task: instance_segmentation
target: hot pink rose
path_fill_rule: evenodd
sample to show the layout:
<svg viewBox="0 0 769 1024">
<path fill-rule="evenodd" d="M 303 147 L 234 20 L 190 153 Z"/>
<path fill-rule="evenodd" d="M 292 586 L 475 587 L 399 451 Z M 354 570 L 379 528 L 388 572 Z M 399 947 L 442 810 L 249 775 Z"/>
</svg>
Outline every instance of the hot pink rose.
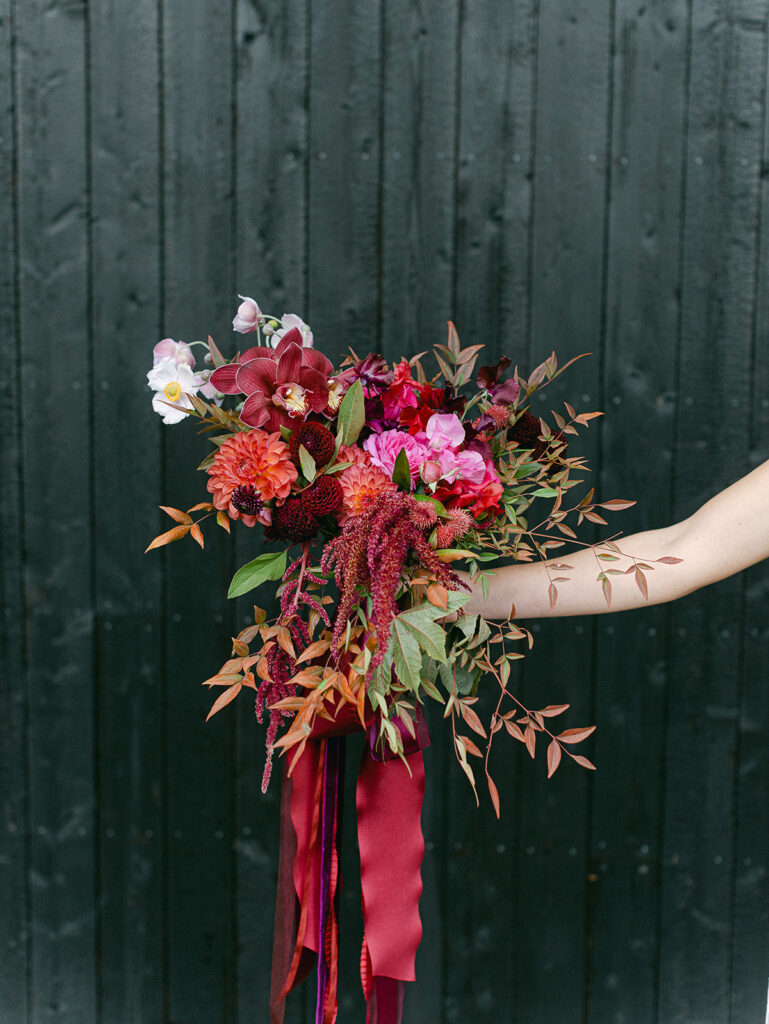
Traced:
<svg viewBox="0 0 769 1024">
<path fill-rule="evenodd" d="M 377 434 L 372 434 L 363 443 L 363 448 L 368 451 L 374 464 L 379 466 L 391 479 L 396 459 L 401 450 L 405 450 L 411 473 L 411 489 L 414 490 L 415 482 L 419 477 L 421 464 L 428 459 L 431 453 L 427 447 L 410 434 L 398 430 L 390 430 Z"/>
</svg>

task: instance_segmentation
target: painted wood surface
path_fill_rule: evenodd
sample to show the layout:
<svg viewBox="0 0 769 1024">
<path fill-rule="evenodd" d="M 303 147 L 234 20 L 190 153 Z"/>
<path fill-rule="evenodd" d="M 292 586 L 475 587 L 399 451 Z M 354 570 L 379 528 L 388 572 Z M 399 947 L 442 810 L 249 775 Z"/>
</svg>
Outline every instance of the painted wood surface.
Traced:
<svg viewBox="0 0 769 1024">
<path fill-rule="evenodd" d="M 160 425 L 144 383 L 153 345 L 164 336 L 238 346 L 229 328 L 239 292 L 253 295 L 274 313 L 300 312 L 333 359 L 352 348 L 410 355 L 442 340 L 449 317 L 465 340 L 511 356 L 526 371 L 556 348 L 561 359 L 589 352 L 542 402 L 543 413 L 564 399 L 606 413 L 580 440 L 602 494 L 640 499 L 611 525 L 628 533 L 685 517 L 711 494 L 769 456 L 768 0 L 540 0 L 320 2 L 0 0 L 0 319 L 2 323 L 2 678 L 0 682 L 0 937 L 0 1024 L 245 1024 L 266 1019 L 277 857 L 279 785 L 260 795 L 263 735 L 246 700 L 205 725 L 209 696 L 198 683 L 215 670 L 252 605 L 224 599 L 232 569 L 259 552 L 249 531 L 142 555 L 162 523 L 159 503 L 188 507 L 206 496 L 192 468 L 200 458 L 194 430 Z M 424 933 L 404 1020 L 429 1024 L 581 1021 L 588 1024 L 739 1024 L 765 1015 L 769 935 L 769 575 L 760 567 L 667 608 L 534 625 L 536 644 L 515 678 L 526 698 L 572 702 L 574 722 L 596 722 L 595 776 L 565 767 L 548 783 L 542 763 L 499 741 L 494 757 L 504 816 L 476 806 L 434 714 L 425 807 Z M 352 787 L 360 744 L 352 740 L 347 770 L 340 1023 L 364 1019 L 356 965 L 361 930 Z M 287 1024 L 313 1020 L 310 988 L 288 1001 Z"/>
</svg>

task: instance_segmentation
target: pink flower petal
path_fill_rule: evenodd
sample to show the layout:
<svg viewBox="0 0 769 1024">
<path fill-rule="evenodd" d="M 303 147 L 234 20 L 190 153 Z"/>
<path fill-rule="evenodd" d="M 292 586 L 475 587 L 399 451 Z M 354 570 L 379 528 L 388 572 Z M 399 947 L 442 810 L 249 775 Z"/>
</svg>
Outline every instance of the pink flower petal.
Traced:
<svg viewBox="0 0 769 1024">
<path fill-rule="evenodd" d="M 241 364 L 255 358 L 267 358 L 273 360 L 275 359 L 275 353 L 272 348 L 260 346 L 254 346 L 244 351 L 237 361 Z"/>
<path fill-rule="evenodd" d="M 325 410 L 328 400 L 329 389 L 326 376 L 317 370 L 306 366 L 301 369 L 298 383 L 306 390 L 308 402 L 313 411 L 318 412 Z"/>
<path fill-rule="evenodd" d="M 236 377 L 239 390 L 243 393 L 249 395 L 259 392 L 271 393 L 274 388 L 276 377 L 276 364 L 272 359 L 256 358 L 245 363 L 240 366 Z"/>
</svg>

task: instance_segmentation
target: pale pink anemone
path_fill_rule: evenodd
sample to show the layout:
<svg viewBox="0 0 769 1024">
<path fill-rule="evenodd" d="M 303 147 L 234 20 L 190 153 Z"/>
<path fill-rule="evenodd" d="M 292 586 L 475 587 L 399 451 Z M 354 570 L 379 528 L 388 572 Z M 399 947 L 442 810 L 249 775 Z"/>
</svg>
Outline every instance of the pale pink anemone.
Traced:
<svg viewBox="0 0 769 1024">
<path fill-rule="evenodd" d="M 250 349 L 235 362 L 219 368 L 212 375 L 212 384 L 224 394 L 243 394 L 247 396 L 240 414 L 242 421 L 251 427 L 264 427 L 272 432 L 299 419 L 303 420 L 311 412 L 319 413 L 326 410 L 329 400 L 329 376 L 333 368 L 331 362 L 316 349 L 303 346 L 301 332 L 296 327 L 283 336 L 276 348 L 257 347 Z"/>
</svg>

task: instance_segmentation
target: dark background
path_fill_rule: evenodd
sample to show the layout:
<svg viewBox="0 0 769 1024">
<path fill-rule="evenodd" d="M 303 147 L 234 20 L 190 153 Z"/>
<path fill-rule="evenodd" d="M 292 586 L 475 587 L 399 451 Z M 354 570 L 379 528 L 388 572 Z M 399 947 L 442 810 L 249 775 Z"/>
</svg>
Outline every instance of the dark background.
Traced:
<svg viewBox="0 0 769 1024">
<path fill-rule="evenodd" d="M 198 684 L 219 666 L 249 604 L 234 610 L 224 597 L 232 569 L 256 554 L 256 535 L 239 528 L 235 545 L 210 531 L 205 553 L 189 542 L 143 556 L 148 540 L 170 524 L 156 506 L 187 507 L 207 496 L 194 468 L 205 450 L 191 426 L 162 427 L 144 380 L 157 339 L 214 337 L 228 354 L 241 340 L 229 331 L 239 291 L 308 319 L 327 354 L 379 348 L 390 358 L 430 347 L 454 318 L 465 344 L 482 342 L 529 370 L 556 348 L 561 359 L 589 350 L 548 399 L 606 411 L 581 443 L 602 496 L 640 499 L 611 526 L 629 532 L 682 519 L 712 494 L 769 456 L 767 0 L 345 0 L 0 0 L 1 337 L 3 682 L 0 692 L 0 1019 L 3 1024 L 249 1024 L 266 1021 L 280 787 L 259 795 L 264 738 L 245 699 L 204 725 L 210 694 Z M 543 625 L 515 686 L 534 706 L 570 700 L 569 725 L 599 724 L 585 751 L 599 764 L 595 776 L 566 764 L 550 782 L 517 745 L 498 739 L 494 761 L 504 817 L 475 804 L 436 719 L 428 758 L 422 942 L 406 1022 L 743 1024 L 763 1020 L 769 971 L 769 761 L 767 757 L 769 572 L 762 566 L 666 608 Z M 363 1020 L 356 967 L 360 932 L 352 829 L 348 824 L 341 1024 Z M 310 1021 L 308 991 L 289 1002 L 290 1024 Z"/>
</svg>

